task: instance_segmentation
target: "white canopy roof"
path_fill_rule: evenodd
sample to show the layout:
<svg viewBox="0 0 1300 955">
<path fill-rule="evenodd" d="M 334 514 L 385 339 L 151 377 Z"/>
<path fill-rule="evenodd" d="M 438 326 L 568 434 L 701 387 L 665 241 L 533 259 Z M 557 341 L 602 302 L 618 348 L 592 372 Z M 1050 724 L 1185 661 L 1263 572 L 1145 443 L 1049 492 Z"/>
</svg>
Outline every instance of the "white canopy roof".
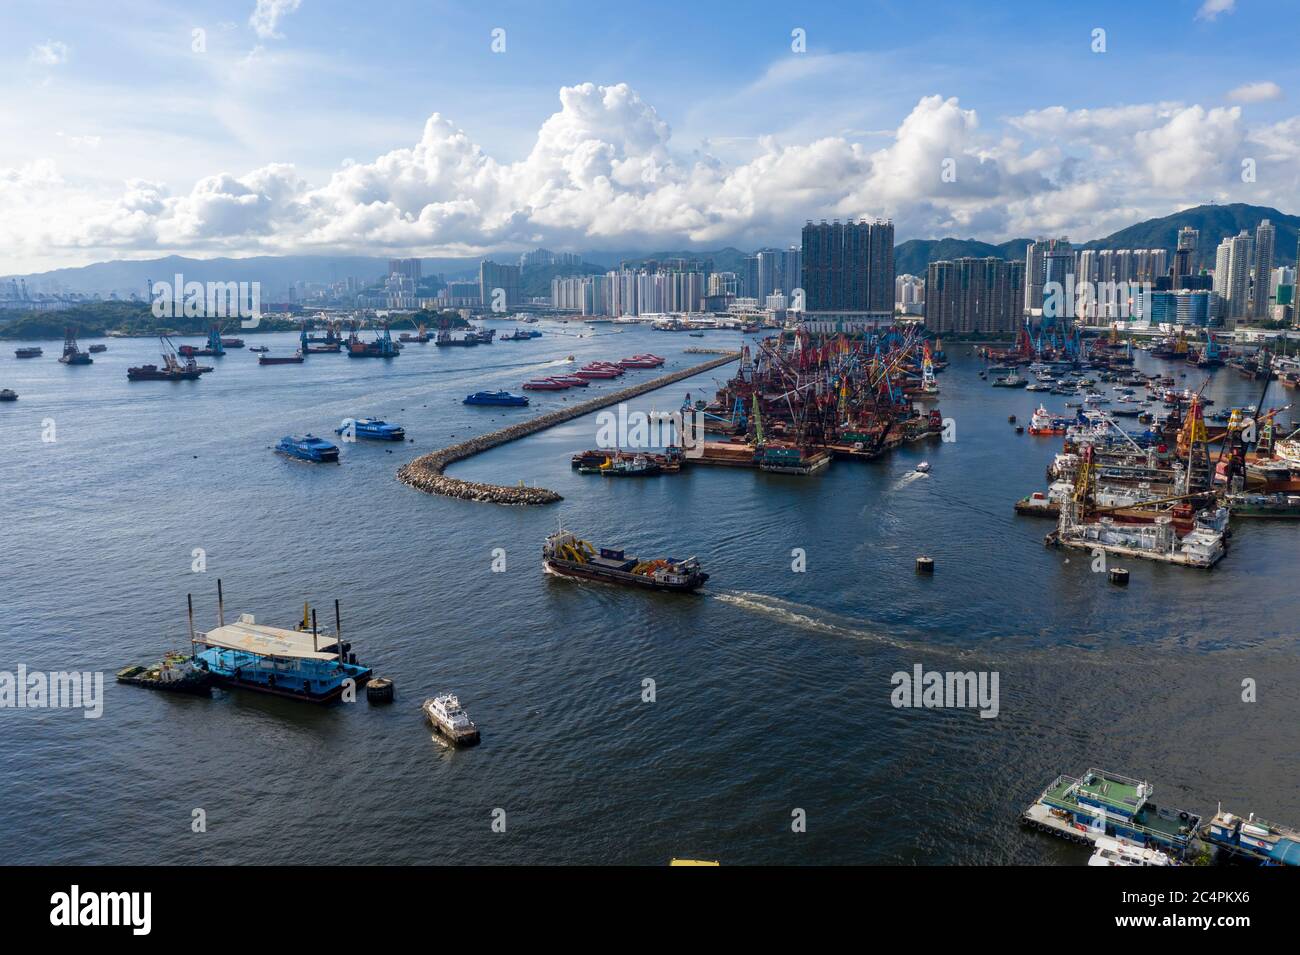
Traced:
<svg viewBox="0 0 1300 955">
<path fill-rule="evenodd" d="M 302 659 L 335 660 L 338 654 L 313 650 L 313 637 L 311 633 L 294 630 L 289 630 L 240 621 L 210 630 L 199 636 L 200 641 L 210 646 L 242 651 L 264 656 Z M 318 645 L 329 646 L 335 643 L 334 638 L 321 635 L 317 640 Z"/>
</svg>

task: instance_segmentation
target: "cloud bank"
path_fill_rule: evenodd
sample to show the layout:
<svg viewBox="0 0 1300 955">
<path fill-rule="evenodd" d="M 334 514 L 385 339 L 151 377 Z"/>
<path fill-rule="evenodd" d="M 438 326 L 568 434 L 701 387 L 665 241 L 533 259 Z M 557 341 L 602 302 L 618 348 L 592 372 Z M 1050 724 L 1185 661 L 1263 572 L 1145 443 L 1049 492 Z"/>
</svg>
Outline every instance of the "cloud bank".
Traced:
<svg viewBox="0 0 1300 955">
<path fill-rule="evenodd" d="M 922 97 L 887 138 L 869 147 L 838 135 L 795 144 L 763 137 L 748 160 L 732 164 L 675 149 L 669 124 L 629 86 L 582 84 L 560 89 L 558 110 L 541 124 L 529 154 L 512 163 L 490 157 L 454 121 L 435 112 L 412 145 L 339 168 L 324 183 L 309 183 L 289 164 L 272 164 L 243 173 L 217 172 L 178 192 L 162 182 L 131 180 L 112 200 L 85 193 L 48 161 L 0 170 L 0 198 L 9 212 L 0 223 L 0 246 L 20 256 L 114 257 L 179 252 L 202 255 L 348 252 L 465 255 L 537 245 L 571 249 L 748 246 L 792 242 L 805 218 L 892 217 L 901 237 L 971 235 L 992 239 L 1052 232 L 1092 238 L 1141 218 L 1208 201 L 1240 201 L 1294 208 L 1300 165 L 1300 118 L 1262 127 L 1247 126 L 1241 108 L 1162 103 L 1076 110 L 1054 107 L 1002 119 L 999 133 L 985 129 L 975 110 L 940 95 Z M 1255 163 L 1255 182 L 1242 181 L 1242 162 Z"/>
</svg>

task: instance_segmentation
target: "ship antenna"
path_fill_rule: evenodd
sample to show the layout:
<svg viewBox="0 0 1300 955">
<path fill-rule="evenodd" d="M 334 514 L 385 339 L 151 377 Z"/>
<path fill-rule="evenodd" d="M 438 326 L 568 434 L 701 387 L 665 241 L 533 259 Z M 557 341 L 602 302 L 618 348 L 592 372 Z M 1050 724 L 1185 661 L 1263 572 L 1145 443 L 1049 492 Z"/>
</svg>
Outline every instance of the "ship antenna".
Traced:
<svg viewBox="0 0 1300 955">
<path fill-rule="evenodd" d="M 341 627 L 340 604 L 336 597 L 335 602 L 336 630 L 336 638 L 340 664 L 344 663 L 343 652 L 343 644 L 341 634 Z"/>
<path fill-rule="evenodd" d="M 222 582 L 220 578 L 218 578 L 218 618 L 219 626 L 224 627 L 224 606 Z"/>
<path fill-rule="evenodd" d="M 312 611 L 312 623 L 313 645 L 313 652 L 318 652 L 317 639 L 317 629 L 316 612 L 314 608 Z"/>
<path fill-rule="evenodd" d="M 195 655 L 194 649 L 195 643 L 195 636 L 193 616 L 192 594 L 187 594 L 188 619 L 190 640 L 191 644 L 191 659 L 194 659 Z"/>
</svg>

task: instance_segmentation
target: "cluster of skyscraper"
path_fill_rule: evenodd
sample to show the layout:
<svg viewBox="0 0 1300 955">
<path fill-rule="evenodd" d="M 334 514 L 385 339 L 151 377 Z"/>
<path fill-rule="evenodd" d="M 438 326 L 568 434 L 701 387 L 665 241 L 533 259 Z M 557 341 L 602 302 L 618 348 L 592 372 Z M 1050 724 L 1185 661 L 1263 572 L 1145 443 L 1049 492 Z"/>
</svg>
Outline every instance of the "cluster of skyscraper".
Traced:
<svg viewBox="0 0 1300 955">
<path fill-rule="evenodd" d="M 602 275 L 565 277 L 552 279 L 552 307 L 575 310 L 582 314 L 618 317 L 670 313 L 692 313 L 706 310 L 706 302 L 713 290 L 725 289 L 717 293 L 721 298 L 734 298 L 735 273 L 713 273 L 710 260 L 673 259 L 660 261 L 651 260 L 632 268 L 626 266 Z"/>
<path fill-rule="evenodd" d="M 1276 231 L 1268 219 L 1261 222 L 1252 236 L 1247 230 L 1221 241 L 1211 275 L 1200 270 L 1198 230 L 1187 227 L 1180 230 L 1171 263 L 1166 249 L 1075 249 L 1067 238 L 1042 238 L 1028 244 L 1024 261 L 968 258 L 930 263 L 926 277 L 924 307 L 927 328 L 937 333 L 1013 332 L 1029 317 L 1058 317 L 1102 326 L 1119 319 L 1165 323 L 1208 325 L 1230 320 L 1269 318 L 1283 277 L 1273 268 Z"/>
</svg>

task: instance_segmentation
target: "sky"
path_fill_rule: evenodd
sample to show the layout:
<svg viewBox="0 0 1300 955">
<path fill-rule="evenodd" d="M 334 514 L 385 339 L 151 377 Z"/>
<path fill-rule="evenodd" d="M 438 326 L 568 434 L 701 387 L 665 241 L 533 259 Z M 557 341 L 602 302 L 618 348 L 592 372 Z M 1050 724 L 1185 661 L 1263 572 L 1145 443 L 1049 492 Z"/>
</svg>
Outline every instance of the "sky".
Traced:
<svg viewBox="0 0 1300 955">
<path fill-rule="evenodd" d="M 1067 236 L 1081 241 L 1204 202 L 1246 202 L 1300 214 L 1300 60 L 1295 51 L 1296 0 L 1058 0 L 638 3 L 288 0 L 0 0 L 0 275 L 159 255 L 347 254 L 457 256 L 544 246 L 559 251 L 747 248 L 794 243 L 805 219 L 892 217 L 897 238 Z"/>
</svg>

